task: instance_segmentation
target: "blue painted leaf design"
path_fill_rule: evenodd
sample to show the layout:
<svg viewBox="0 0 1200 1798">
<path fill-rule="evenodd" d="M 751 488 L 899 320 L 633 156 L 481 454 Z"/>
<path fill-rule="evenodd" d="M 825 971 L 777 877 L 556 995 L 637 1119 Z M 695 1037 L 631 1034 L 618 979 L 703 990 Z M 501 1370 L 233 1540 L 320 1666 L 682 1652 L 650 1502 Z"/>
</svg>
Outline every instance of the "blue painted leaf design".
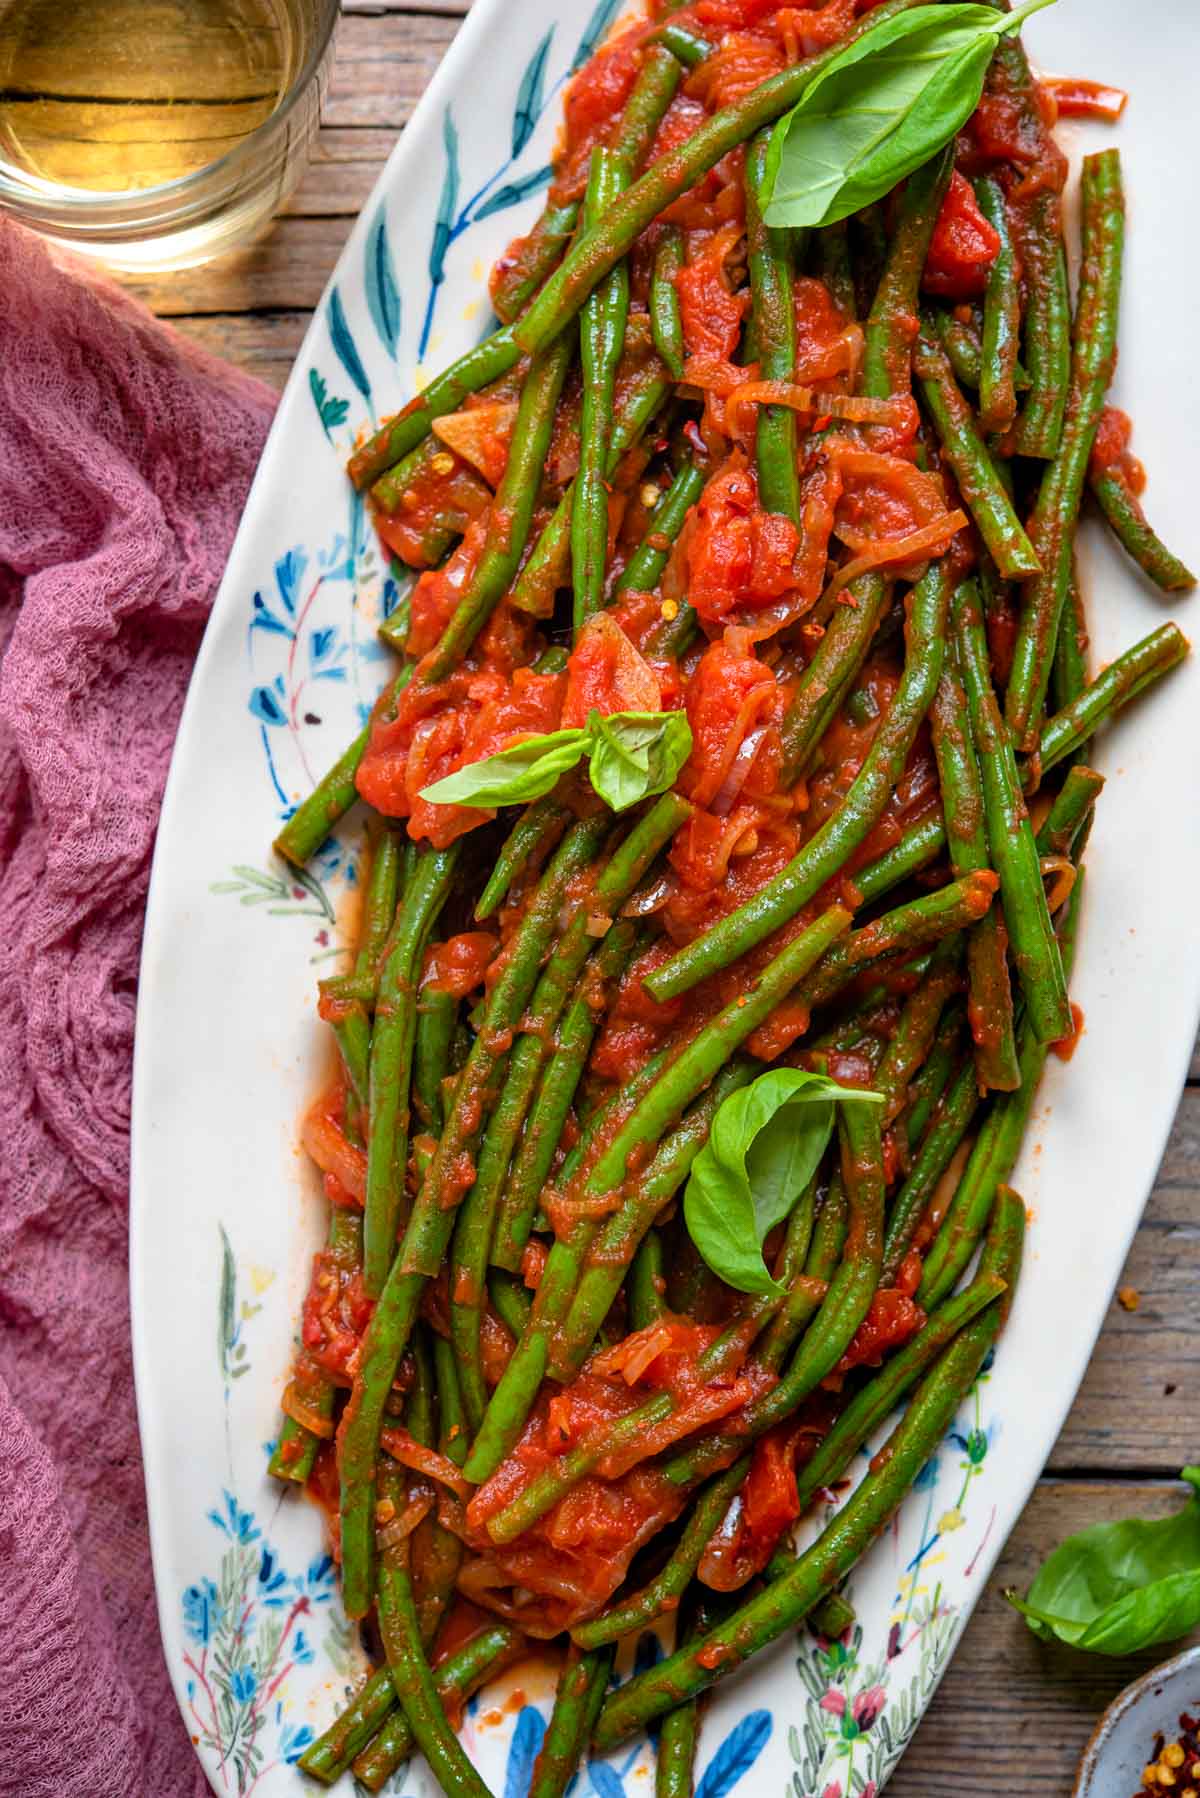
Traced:
<svg viewBox="0 0 1200 1798">
<path fill-rule="evenodd" d="M 626 1798 L 624 1783 L 614 1769 L 605 1763 L 589 1761 L 588 1772 L 593 1790 L 601 1798 Z"/>
<path fill-rule="evenodd" d="M 771 1735 L 773 1718 L 769 1710 L 762 1709 L 750 1713 L 739 1722 L 716 1750 L 696 1789 L 696 1798 L 724 1798 L 757 1760 Z"/>
<path fill-rule="evenodd" d="M 253 689 L 248 703 L 251 713 L 266 725 L 276 727 L 286 724 L 286 715 L 269 686 L 260 686 Z"/>
<path fill-rule="evenodd" d="M 290 639 L 294 634 L 291 628 L 280 620 L 270 609 L 259 590 L 253 594 L 251 630 L 257 628 L 270 633 L 282 634 Z"/>
<path fill-rule="evenodd" d="M 360 358 L 346 318 L 338 288 L 334 286 L 331 292 L 328 313 L 328 322 L 332 346 L 347 374 L 365 401 L 370 405 L 371 395 L 370 381 Z"/>
<path fill-rule="evenodd" d="M 459 166 L 458 135 L 449 106 L 444 114 L 443 133 L 446 165 L 429 261 L 429 276 L 436 288 L 444 281 L 445 257 L 452 238 L 454 216 L 459 194 Z M 426 331 L 423 335 L 421 353 L 424 354 Z"/>
<path fill-rule="evenodd" d="M 605 35 L 619 7 L 621 0 L 598 0 L 581 39 L 571 66 L 571 74 L 579 69 L 592 55 L 601 38 Z"/>
<path fill-rule="evenodd" d="M 309 370 L 309 386 L 324 433 L 332 441 L 330 434 L 332 429 L 344 422 L 349 410 L 349 401 L 328 395 L 325 380 L 314 368 Z"/>
<path fill-rule="evenodd" d="M 475 214 L 473 222 L 477 222 L 519 203 L 526 198 L 548 186 L 553 174 L 551 165 L 546 165 L 528 176 L 502 186 L 483 203 Z"/>
<path fill-rule="evenodd" d="M 532 54 L 519 84 L 512 127 L 512 158 L 517 158 L 528 142 L 539 120 L 544 104 L 544 80 L 546 64 L 554 29 L 552 24 Z"/>
<path fill-rule="evenodd" d="M 402 320 L 401 296 L 395 279 L 384 210 L 382 205 L 367 238 L 365 280 L 368 309 L 373 323 L 391 358 L 395 361 Z"/>
<path fill-rule="evenodd" d="M 290 614 L 295 615 L 298 597 L 298 590 L 308 565 L 308 559 L 302 548 L 295 546 L 275 561 L 274 572 L 279 595 Z"/>
<path fill-rule="evenodd" d="M 503 1798 L 527 1798 L 534 1764 L 545 1733 L 545 1722 L 536 1707 L 526 1705 L 519 1713 L 510 1746 L 505 1781 Z"/>
</svg>

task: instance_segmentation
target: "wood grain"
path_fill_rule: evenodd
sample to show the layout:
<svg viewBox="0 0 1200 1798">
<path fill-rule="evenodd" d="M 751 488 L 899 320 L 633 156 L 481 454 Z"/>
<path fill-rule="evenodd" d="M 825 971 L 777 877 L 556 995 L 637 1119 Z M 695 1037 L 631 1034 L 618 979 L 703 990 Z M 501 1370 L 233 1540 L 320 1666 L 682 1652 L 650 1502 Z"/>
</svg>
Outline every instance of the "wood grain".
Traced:
<svg viewBox="0 0 1200 1798">
<path fill-rule="evenodd" d="M 1200 1408 L 1200 1043 L 1147 1212 L 1118 1285 L 1138 1292 L 1137 1310 L 1127 1311 L 1114 1299 L 1089 1371 L 1039 1486 L 1016 1529 L 917 1736 L 888 1790 L 891 1798 L 1056 1798 L 1069 1792 L 1079 1755 L 1104 1704 L 1159 1654 L 1128 1662 L 1096 1659 L 1039 1643 L 1000 1595 L 1007 1584 L 1025 1588 L 1050 1547 L 1087 1523 L 1134 1514 L 1161 1516 L 1178 1504 L 1182 1489 L 1169 1478 L 1198 1452 L 1193 1422 Z M 382 165 L 467 10 L 464 0 L 345 0 L 334 74 L 314 159 L 284 215 L 263 241 L 207 267 L 138 284 L 135 291 L 194 340 L 281 388 L 339 250 Z"/>
</svg>

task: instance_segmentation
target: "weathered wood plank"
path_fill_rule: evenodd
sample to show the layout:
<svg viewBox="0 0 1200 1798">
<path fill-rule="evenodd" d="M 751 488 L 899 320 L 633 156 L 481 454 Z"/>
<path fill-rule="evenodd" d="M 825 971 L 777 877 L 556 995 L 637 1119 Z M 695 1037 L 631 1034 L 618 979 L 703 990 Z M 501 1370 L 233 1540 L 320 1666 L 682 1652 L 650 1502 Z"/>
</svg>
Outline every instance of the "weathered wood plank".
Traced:
<svg viewBox="0 0 1200 1798">
<path fill-rule="evenodd" d="M 425 12 L 417 14 L 350 15 L 343 19 L 338 34 L 335 64 L 322 115 L 327 127 L 400 127 L 409 117 L 461 23 L 461 17 Z"/>
<path fill-rule="evenodd" d="M 311 316 L 306 310 L 291 310 L 261 314 L 219 314 L 212 316 L 183 316 L 173 321 L 182 333 L 216 356 L 222 357 L 281 391 L 285 384 Z"/>
<path fill-rule="evenodd" d="M 888 1798 L 1058 1798 L 1069 1792 L 1078 1761 L 1102 1708 L 1131 1680 L 1172 1651 L 1166 1647 L 1128 1660 L 1092 1656 L 1038 1641 L 1001 1595 L 1008 1585 L 1024 1591 L 1051 1546 L 1081 1527 L 1130 1515 L 1163 1516 L 1178 1508 L 1184 1490 L 1176 1485 L 1127 1482 L 1047 1482 L 1038 1486 L 956 1651 L 940 1688 L 888 1790 Z"/>
</svg>

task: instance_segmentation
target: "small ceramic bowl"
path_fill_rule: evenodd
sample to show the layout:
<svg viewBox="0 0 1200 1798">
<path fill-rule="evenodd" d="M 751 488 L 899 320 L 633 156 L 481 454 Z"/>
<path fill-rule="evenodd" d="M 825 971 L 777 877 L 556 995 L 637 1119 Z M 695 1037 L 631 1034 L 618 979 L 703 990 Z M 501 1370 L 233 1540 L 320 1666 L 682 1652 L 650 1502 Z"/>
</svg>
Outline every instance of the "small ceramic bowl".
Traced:
<svg viewBox="0 0 1200 1798">
<path fill-rule="evenodd" d="M 1180 1713 L 1200 1715 L 1200 1645 L 1189 1649 L 1142 1676 L 1123 1691 L 1104 1712 L 1084 1754 L 1072 1798 L 1132 1798 L 1140 1786 L 1143 1773 L 1158 1734 L 1170 1741 L 1178 1737 Z"/>
</svg>

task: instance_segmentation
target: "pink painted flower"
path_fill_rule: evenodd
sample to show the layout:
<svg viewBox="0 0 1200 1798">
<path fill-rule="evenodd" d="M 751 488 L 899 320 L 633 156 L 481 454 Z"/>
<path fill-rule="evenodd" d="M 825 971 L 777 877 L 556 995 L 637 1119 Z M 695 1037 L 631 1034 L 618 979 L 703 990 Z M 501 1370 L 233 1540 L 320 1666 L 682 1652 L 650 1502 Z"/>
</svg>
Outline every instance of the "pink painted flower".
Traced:
<svg viewBox="0 0 1200 1798">
<path fill-rule="evenodd" d="M 854 1698 L 852 1706 L 852 1715 L 860 1730 L 865 1733 L 871 1729 L 885 1708 L 887 1697 L 886 1689 L 882 1686 L 876 1685 L 860 1693 Z"/>
<path fill-rule="evenodd" d="M 832 1715 L 840 1718 L 844 1715 L 846 1706 L 845 1694 L 837 1688 L 830 1687 L 819 1701 L 819 1707 Z M 827 1798 L 827 1794 L 822 1797 Z"/>
<path fill-rule="evenodd" d="M 877 1788 L 876 1783 L 872 1780 L 866 1783 L 860 1798 L 876 1798 Z"/>
<path fill-rule="evenodd" d="M 820 1798 L 842 1798 L 842 1787 L 840 1782 L 834 1781 L 827 1785 Z"/>
</svg>

